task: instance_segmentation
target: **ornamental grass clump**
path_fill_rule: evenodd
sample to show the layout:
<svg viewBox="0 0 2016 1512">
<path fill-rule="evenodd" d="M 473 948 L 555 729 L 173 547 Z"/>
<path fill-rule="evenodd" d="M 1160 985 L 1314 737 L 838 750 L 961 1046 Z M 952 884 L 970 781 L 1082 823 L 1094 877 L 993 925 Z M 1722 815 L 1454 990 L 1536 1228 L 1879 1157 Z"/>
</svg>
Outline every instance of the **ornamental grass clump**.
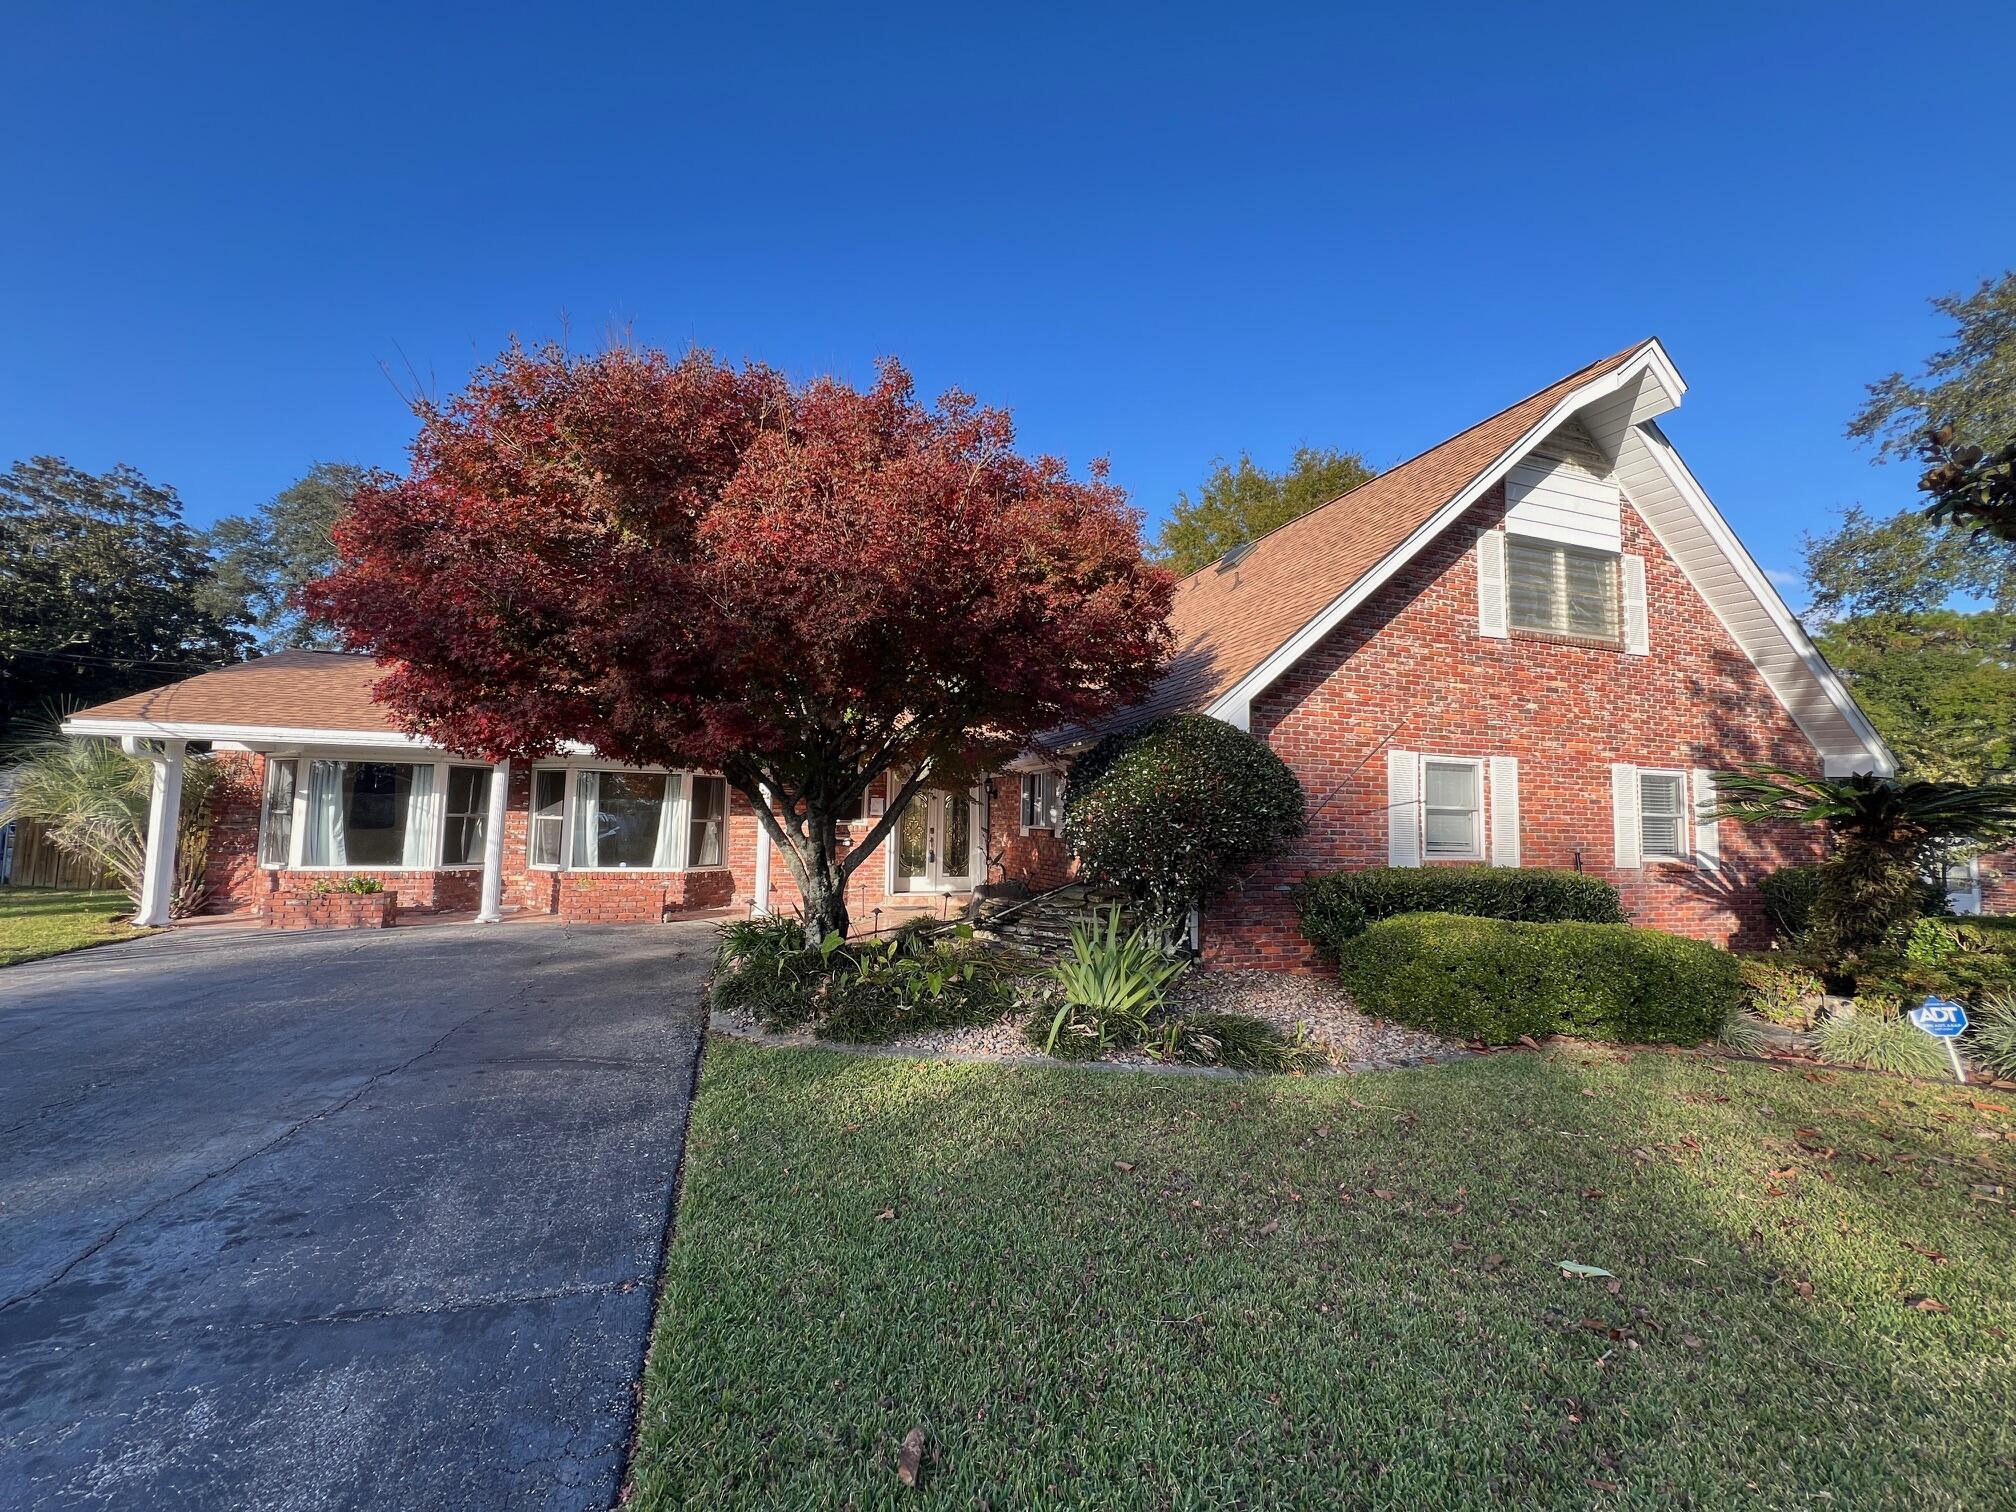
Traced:
<svg viewBox="0 0 2016 1512">
<path fill-rule="evenodd" d="M 2016 1079 L 2016 993 L 1993 993 L 1985 996 L 1970 1014 L 1969 1048 L 1971 1055 L 2000 1079 Z"/>
<path fill-rule="evenodd" d="M 1910 1022 L 1895 999 L 1876 996 L 1857 998 L 1851 1012 L 1832 1015 L 1819 1025 L 1815 1042 L 1824 1060 L 1904 1075 L 1936 1076 L 1945 1070 L 1945 1057 L 1935 1039 Z"/>
<path fill-rule="evenodd" d="M 1168 988 L 1188 963 L 1170 956 L 1148 931 L 1135 927 L 1123 934 L 1120 909 L 1108 909 L 1102 926 L 1081 923 L 1073 927 L 1070 953 L 1052 968 L 1050 975 L 1062 995 L 1055 1010 L 1038 1010 L 1028 1028 L 1028 1038 L 1047 1054 L 1069 1059 L 1094 1057 L 1108 1049 L 1136 1046 L 1146 1034 L 1150 1017 L 1163 1005 Z"/>
</svg>

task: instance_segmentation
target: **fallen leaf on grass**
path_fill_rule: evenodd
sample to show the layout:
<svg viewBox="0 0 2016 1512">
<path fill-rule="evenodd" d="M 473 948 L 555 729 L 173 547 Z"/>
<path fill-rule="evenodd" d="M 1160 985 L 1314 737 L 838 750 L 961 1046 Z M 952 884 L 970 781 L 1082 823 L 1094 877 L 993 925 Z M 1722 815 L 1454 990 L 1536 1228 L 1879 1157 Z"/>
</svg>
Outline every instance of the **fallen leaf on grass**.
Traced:
<svg viewBox="0 0 2016 1512">
<path fill-rule="evenodd" d="M 1703 1348 L 1703 1341 L 1694 1335 L 1683 1335 L 1681 1341 L 1686 1349 L 1697 1351 Z"/>
<path fill-rule="evenodd" d="M 1487 1255 L 1481 1263 L 1481 1269 L 1488 1273 L 1498 1271 L 1504 1264 L 1503 1254 L 1493 1253 Z"/>
<path fill-rule="evenodd" d="M 1116 1159 L 1113 1163 L 1114 1169 L 1122 1173 L 1131 1173 L 1135 1168 L 1134 1163 Z"/>
<path fill-rule="evenodd" d="M 897 1473 L 899 1480 L 904 1486 L 914 1488 L 918 1483 L 924 1440 L 924 1431 L 921 1426 L 912 1428 L 901 1443 Z"/>
<path fill-rule="evenodd" d="M 1536 1050 L 1541 1048 L 1538 1042 L 1531 1036 L 1522 1034 L 1519 1038 L 1519 1043 L 1529 1048 Z"/>
<path fill-rule="evenodd" d="M 1574 1276 L 1587 1278 L 1602 1277 L 1611 1277 L 1613 1273 L 1603 1268 L 1578 1262 L 1564 1260 L 1556 1263 L 1559 1270 L 1566 1276 Z"/>
<path fill-rule="evenodd" d="M 1937 1263 L 1944 1263 L 1947 1258 L 1944 1253 L 1936 1249 L 1924 1246 L 1908 1241 L 1904 1241 L 1904 1247 L 1919 1255 Z"/>
<path fill-rule="evenodd" d="M 1372 1196 L 1381 1200 L 1388 1201 L 1394 1200 L 1397 1194 L 1389 1190 L 1374 1188 L 1370 1190 Z"/>
<path fill-rule="evenodd" d="M 1273 1219 L 1259 1227 L 1258 1234 L 1263 1237 L 1270 1236 L 1280 1231 L 1281 1226 L 1280 1220 Z"/>
<path fill-rule="evenodd" d="M 877 1221 L 885 1221 L 894 1220 L 897 1216 L 896 1211 L 892 1206 L 879 1211 L 876 1215 Z"/>
<path fill-rule="evenodd" d="M 1925 1295 L 1910 1294 L 1904 1299 L 1909 1310 L 1928 1313 L 1950 1313 L 1950 1308 L 1936 1299 Z"/>
</svg>

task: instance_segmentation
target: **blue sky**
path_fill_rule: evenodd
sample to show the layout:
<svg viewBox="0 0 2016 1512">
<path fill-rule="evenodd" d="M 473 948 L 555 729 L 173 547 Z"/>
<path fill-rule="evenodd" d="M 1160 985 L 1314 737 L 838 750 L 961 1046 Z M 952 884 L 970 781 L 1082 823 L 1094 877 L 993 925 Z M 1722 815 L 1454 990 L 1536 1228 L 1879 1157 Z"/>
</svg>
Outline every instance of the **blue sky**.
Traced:
<svg viewBox="0 0 2016 1512">
<path fill-rule="evenodd" d="M 94 469 L 122 460 L 179 489 L 195 521 L 250 508 L 321 458 L 398 465 L 411 428 L 398 385 L 449 390 L 512 334 L 593 345 L 614 325 L 650 342 L 858 377 L 893 352 L 932 390 L 956 384 L 1015 411 L 1025 445 L 1082 462 L 1100 454 L 1153 517 L 1222 453 L 1282 461 L 1297 442 L 1334 443 L 1389 465 L 1576 367 L 1650 333 L 1663 337 L 1692 388 L 1667 429 L 1767 568 L 1796 569 L 1798 536 L 1853 500 L 1886 509 L 1911 499 L 1909 470 L 1877 468 L 1841 435 L 1866 383 L 1929 352 L 1942 332 L 1923 301 L 2016 264 L 2016 203 L 2006 157 L 2016 110 L 1979 68 L 2016 44 L 2011 6 L 1818 5 L 1322 7 L 821 7 L 21 5 L 8 6 L 0 168 L 10 226 L 0 241 L 0 460 L 52 452 Z"/>
</svg>

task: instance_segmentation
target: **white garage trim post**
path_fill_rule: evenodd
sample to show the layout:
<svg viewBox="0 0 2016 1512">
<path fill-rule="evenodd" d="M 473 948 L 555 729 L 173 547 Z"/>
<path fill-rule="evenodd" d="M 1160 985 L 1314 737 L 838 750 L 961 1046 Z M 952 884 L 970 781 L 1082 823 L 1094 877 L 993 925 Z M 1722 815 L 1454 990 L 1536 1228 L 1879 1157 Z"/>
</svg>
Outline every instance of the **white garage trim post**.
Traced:
<svg viewBox="0 0 2016 1512">
<path fill-rule="evenodd" d="M 175 882 L 177 841 L 183 765 L 187 741 L 171 738 L 162 742 L 159 751 L 144 752 L 152 766 L 147 833 L 140 902 L 135 922 L 144 927 L 165 927 L 169 922 Z"/>
<path fill-rule="evenodd" d="M 477 917 L 479 923 L 501 923 L 502 875 L 510 766 L 507 760 L 496 763 L 492 769 L 487 795 L 480 908 Z"/>
</svg>

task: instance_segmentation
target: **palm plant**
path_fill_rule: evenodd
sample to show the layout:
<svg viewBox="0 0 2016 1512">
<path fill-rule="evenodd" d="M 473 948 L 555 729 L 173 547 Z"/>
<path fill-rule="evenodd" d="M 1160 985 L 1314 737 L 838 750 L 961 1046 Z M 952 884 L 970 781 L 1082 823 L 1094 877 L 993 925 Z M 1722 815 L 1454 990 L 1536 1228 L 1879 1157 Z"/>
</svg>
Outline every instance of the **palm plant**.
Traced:
<svg viewBox="0 0 2016 1512">
<path fill-rule="evenodd" d="M 35 823 L 59 850 L 91 862 L 111 874 L 137 905 L 143 876 L 152 770 L 148 760 L 126 754 L 113 740 L 64 737 L 52 727 L 13 746 L 15 780 L 10 794 L 0 801 L 0 826 L 20 819 Z M 178 917 L 194 912 L 204 900 L 210 796 L 219 776 L 214 763 L 204 757 L 185 759 L 177 847 L 177 871 L 169 912 Z"/>
<path fill-rule="evenodd" d="M 1987 840 L 2016 830 L 2016 787 L 1899 779 L 1859 774 L 1834 779 L 1778 767 L 1758 766 L 1716 776 L 1718 799 L 1711 817 L 1745 823 L 1799 823 L 1824 825 L 1836 841 L 1835 853 L 1826 865 L 1812 911 L 1813 928 L 1819 942 L 1851 954 L 1867 949 L 1922 912 L 1927 869 L 1939 848 L 1949 843 Z"/>
</svg>

